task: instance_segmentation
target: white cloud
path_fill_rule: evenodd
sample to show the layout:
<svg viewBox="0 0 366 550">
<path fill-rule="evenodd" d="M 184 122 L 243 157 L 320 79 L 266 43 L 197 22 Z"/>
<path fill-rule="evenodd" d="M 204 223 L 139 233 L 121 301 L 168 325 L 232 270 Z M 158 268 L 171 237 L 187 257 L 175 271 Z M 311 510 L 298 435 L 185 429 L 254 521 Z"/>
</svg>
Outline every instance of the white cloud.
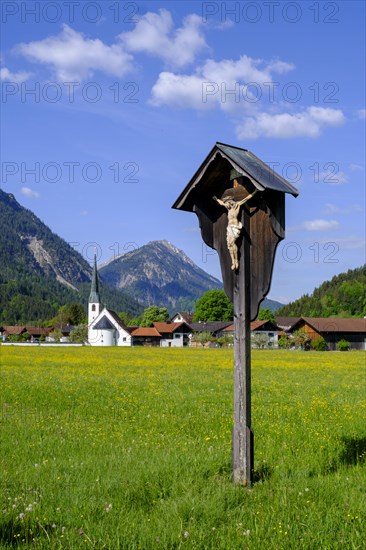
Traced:
<svg viewBox="0 0 366 550">
<path fill-rule="evenodd" d="M 357 114 L 358 118 L 362 120 L 366 119 L 366 110 L 364 107 L 363 109 L 359 109 L 356 114 Z"/>
<path fill-rule="evenodd" d="M 282 113 L 278 114 L 260 113 L 252 117 L 245 118 L 236 128 L 237 137 L 240 139 L 255 139 L 260 137 L 275 138 L 287 138 L 304 136 L 314 138 L 319 136 L 323 128 L 327 126 L 339 126 L 346 122 L 342 110 L 312 106 L 299 113 Z"/>
<path fill-rule="evenodd" d="M 272 82 L 271 72 L 291 70 L 294 66 L 278 60 L 267 63 L 260 59 L 254 59 L 243 54 L 238 60 L 226 59 L 218 61 L 210 59 L 196 69 L 195 74 L 178 74 L 170 72 L 161 72 L 152 90 L 152 104 L 157 105 L 170 105 L 201 110 L 218 106 L 225 111 L 231 111 L 241 109 L 252 111 L 257 101 L 257 96 L 262 94 L 263 88 L 267 91 Z"/>
<path fill-rule="evenodd" d="M 0 70 L 0 80 L 5 81 L 13 82 L 19 84 L 28 80 L 32 75 L 32 73 L 24 71 L 20 71 L 15 73 L 11 72 L 8 68 L 4 67 L 3 66 Z"/>
<path fill-rule="evenodd" d="M 340 226 L 339 222 L 335 220 L 316 219 L 316 220 L 305 221 L 303 225 L 304 228 L 308 231 L 322 231 L 336 229 Z"/>
<path fill-rule="evenodd" d="M 28 187 L 22 187 L 21 189 L 21 193 L 28 198 L 39 198 L 39 193 L 33 190 Z"/>
<path fill-rule="evenodd" d="M 207 47 L 207 45 L 201 29 L 203 25 L 202 17 L 194 14 L 189 15 L 184 18 L 182 27 L 174 30 L 174 24 L 170 12 L 165 9 L 160 9 L 158 13 L 148 12 L 141 17 L 132 31 L 120 34 L 119 37 L 129 51 L 136 52 L 142 52 L 159 57 L 170 64 L 175 67 L 181 67 L 194 61 L 198 52 Z"/>
<path fill-rule="evenodd" d="M 39 41 L 19 44 L 16 48 L 17 51 L 32 61 L 51 66 L 58 80 L 69 81 L 79 80 L 92 77 L 94 71 L 98 70 L 117 77 L 121 77 L 132 69 L 132 56 L 125 51 L 121 43 L 112 44 L 110 47 L 98 39 L 86 39 L 83 34 L 72 29 L 68 25 L 64 25 L 60 34 L 56 36 L 51 36 Z"/>
</svg>

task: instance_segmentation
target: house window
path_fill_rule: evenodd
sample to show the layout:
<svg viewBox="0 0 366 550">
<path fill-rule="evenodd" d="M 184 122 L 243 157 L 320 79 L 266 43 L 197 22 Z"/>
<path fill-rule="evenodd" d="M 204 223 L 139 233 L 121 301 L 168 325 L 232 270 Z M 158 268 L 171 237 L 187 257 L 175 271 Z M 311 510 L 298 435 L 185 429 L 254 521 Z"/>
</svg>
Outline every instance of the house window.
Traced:
<svg viewBox="0 0 366 550">
<path fill-rule="evenodd" d="M 92 310 L 93 312 L 96 311 L 96 307 L 94 303 L 92 306 Z"/>
<path fill-rule="evenodd" d="M 126 337 L 123 337 L 123 338 L 124 343 L 127 339 Z"/>
<path fill-rule="evenodd" d="M 182 336 L 179 334 L 174 334 L 174 338 L 179 338 Z"/>
</svg>

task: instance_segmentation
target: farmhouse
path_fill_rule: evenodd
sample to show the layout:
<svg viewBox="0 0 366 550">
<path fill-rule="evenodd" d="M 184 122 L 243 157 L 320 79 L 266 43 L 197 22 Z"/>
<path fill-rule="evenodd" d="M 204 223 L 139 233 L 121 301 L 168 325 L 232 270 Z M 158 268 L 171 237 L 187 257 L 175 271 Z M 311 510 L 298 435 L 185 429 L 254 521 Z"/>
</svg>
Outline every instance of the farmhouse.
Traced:
<svg viewBox="0 0 366 550">
<path fill-rule="evenodd" d="M 154 346 L 167 347 L 184 347 L 188 346 L 190 341 L 189 336 L 191 332 L 190 326 L 184 322 L 154 322 L 152 327 L 139 327 L 132 331 L 131 335 L 133 340 L 132 345 Z"/>
<path fill-rule="evenodd" d="M 350 349 L 359 350 L 366 350 L 366 319 L 362 318 L 317 318 L 305 317 L 299 319 L 291 328 L 291 332 L 298 330 L 304 330 L 312 341 L 321 337 L 326 341 L 329 350 L 336 350 L 337 343 L 342 339 L 346 340 L 350 345 Z"/>
<path fill-rule="evenodd" d="M 257 347 L 278 348 L 278 327 L 273 322 L 266 320 L 255 320 L 250 323 L 250 327 L 252 340 L 252 345 Z M 234 335 L 234 325 L 232 324 L 223 330 L 224 334 L 229 334 Z"/>
</svg>

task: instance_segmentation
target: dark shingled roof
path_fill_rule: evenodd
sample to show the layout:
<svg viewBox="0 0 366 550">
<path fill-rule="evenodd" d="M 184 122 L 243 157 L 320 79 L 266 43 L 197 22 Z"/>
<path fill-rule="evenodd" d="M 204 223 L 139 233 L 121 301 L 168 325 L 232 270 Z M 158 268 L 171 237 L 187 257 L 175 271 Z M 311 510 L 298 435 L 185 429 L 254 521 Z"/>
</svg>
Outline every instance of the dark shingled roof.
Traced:
<svg viewBox="0 0 366 550">
<path fill-rule="evenodd" d="M 289 193 L 296 197 L 299 193 L 297 189 L 288 182 L 272 168 L 248 150 L 218 142 L 217 142 L 208 155 L 173 205 L 173 208 L 189 211 L 192 211 L 194 200 L 193 196 L 196 189 L 201 186 L 205 178 L 206 171 L 213 161 L 220 157 L 226 160 L 236 170 L 244 176 L 248 177 L 256 188 L 260 191 L 270 190 L 285 193 Z M 222 172 L 220 178 L 226 176 Z"/>
</svg>

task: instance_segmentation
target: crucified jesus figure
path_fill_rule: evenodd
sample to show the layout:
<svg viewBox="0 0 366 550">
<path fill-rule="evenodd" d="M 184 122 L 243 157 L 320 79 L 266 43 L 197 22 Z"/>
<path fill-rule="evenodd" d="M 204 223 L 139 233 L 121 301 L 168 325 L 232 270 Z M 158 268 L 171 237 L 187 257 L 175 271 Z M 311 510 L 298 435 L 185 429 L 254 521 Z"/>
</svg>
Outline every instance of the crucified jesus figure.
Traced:
<svg viewBox="0 0 366 550">
<path fill-rule="evenodd" d="M 242 227 L 242 223 L 239 219 L 240 210 L 241 206 L 249 200 L 256 194 L 258 190 L 255 190 L 254 192 L 243 199 L 239 201 L 235 201 L 232 197 L 229 196 L 223 199 L 219 199 L 214 196 L 213 199 L 226 208 L 228 212 L 227 239 L 227 245 L 232 261 L 231 269 L 235 271 L 239 268 L 238 251 L 237 243 L 236 242 L 240 235 Z"/>
</svg>

